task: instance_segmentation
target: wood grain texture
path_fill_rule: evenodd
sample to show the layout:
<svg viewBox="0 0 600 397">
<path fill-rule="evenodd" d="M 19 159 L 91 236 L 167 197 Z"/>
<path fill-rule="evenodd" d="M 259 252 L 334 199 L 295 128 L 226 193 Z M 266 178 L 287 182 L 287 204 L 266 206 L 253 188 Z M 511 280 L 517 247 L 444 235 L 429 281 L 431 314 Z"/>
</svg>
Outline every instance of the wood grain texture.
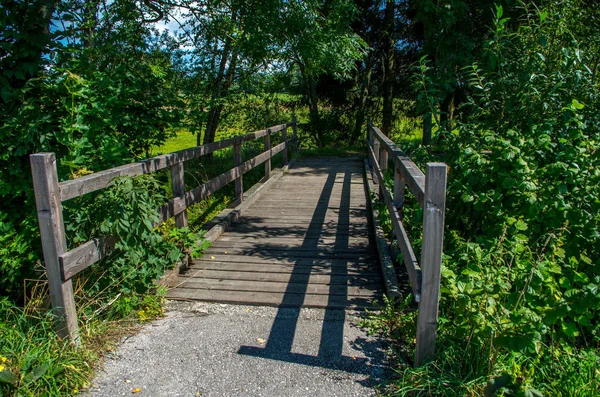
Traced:
<svg viewBox="0 0 600 397">
<path fill-rule="evenodd" d="M 67 251 L 66 241 L 56 164 L 56 159 L 54 153 L 39 153 L 30 155 L 30 161 L 33 179 L 34 191 L 46 273 L 49 287 L 51 301 L 55 318 L 57 332 L 60 337 L 68 339 L 78 346 L 80 342 L 76 310 L 73 292 L 73 285 L 70 279 L 64 281 L 58 257 Z"/>
<path fill-rule="evenodd" d="M 167 296 L 174 299 L 186 299 L 262 305 L 353 308 L 369 307 L 382 295 L 382 279 L 366 216 L 366 197 L 363 183 L 360 177 L 362 160 L 355 158 L 327 158 L 298 161 L 252 205 L 244 213 L 206 252 L 202 258 L 193 262 L 189 270 L 174 281 L 178 287 L 170 289 Z"/>
<path fill-rule="evenodd" d="M 419 366 L 433 358 L 435 354 L 435 347 L 438 317 L 443 243 L 443 238 L 445 215 L 445 205 L 447 174 L 447 166 L 443 163 L 427 163 L 426 170 L 425 205 L 423 216 L 423 235 L 421 263 L 422 267 L 422 297 L 419 305 L 417 325 L 417 343 L 415 357 L 415 365 Z"/>
<path fill-rule="evenodd" d="M 374 138 L 372 146 L 375 153 L 378 154 L 379 145 L 382 145 L 394 162 L 396 166 L 401 172 L 406 184 L 414 195 L 415 195 L 422 208 L 423 206 L 425 183 L 425 176 L 421 170 L 414 164 L 411 159 L 404 154 L 400 148 L 380 131 L 379 129 L 371 124 L 368 127 Z"/>
</svg>

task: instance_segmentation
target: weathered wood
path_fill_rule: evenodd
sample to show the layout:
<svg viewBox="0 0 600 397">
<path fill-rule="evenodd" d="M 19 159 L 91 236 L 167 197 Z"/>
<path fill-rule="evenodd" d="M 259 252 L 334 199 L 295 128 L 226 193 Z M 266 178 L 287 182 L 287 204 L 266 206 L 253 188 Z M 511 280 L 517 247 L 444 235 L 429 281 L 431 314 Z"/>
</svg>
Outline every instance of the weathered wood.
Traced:
<svg viewBox="0 0 600 397">
<path fill-rule="evenodd" d="M 386 149 L 383 145 L 380 145 L 379 150 L 378 162 L 379 168 L 381 172 L 382 179 L 380 179 L 379 190 L 379 197 L 381 201 L 383 194 L 383 190 L 381 190 L 385 188 L 385 174 L 387 170 L 388 166 L 388 153 Z"/>
<path fill-rule="evenodd" d="M 421 271 L 417 259 L 402 222 L 396 206 L 395 206 L 388 188 L 384 186 L 381 197 L 385 202 L 390 216 L 393 233 L 397 240 L 402 253 L 404 262 L 409 278 L 415 301 L 420 302 L 422 293 L 421 284 Z M 383 174 L 376 164 L 373 169 L 376 175 L 381 178 Z"/>
<path fill-rule="evenodd" d="M 380 144 L 378 140 L 374 139 L 372 144 L 373 145 L 368 148 L 372 150 L 372 154 L 371 159 L 373 168 L 378 167 L 379 167 L 379 160 L 380 148 Z M 379 184 L 383 183 L 383 181 L 379 179 L 378 175 L 374 179 L 375 184 Z"/>
<path fill-rule="evenodd" d="M 352 286 L 360 293 L 378 297 L 381 290 L 381 277 L 373 247 L 369 242 L 365 207 L 366 197 L 363 185 L 346 170 L 356 168 L 362 159 L 340 159 L 336 161 L 301 162 L 269 187 L 260 200 L 248 208 L 237 222 L 230 225 L 226 232 L 208 248 L 202 258 L 193 262 L 184 277 L 191 277 L 189 282 L 179 277 L 180 286 L 169 291 L 169 298 L 204 300 L 219 302 L 274 305 L 295 307 L 306 306 L 347 308 L 372 304 L 372 300 L 353 295 Z M 315 164 L 326 178 L 315 178 L 308 176 L 311 172 L 303 164 Z M 275 197 L 280 197 L 283 191 L 285 200 L 278 208 Z M 362 203 L 358 192 L 359 186 L 362 191 Z M 296 173 L 297 168 L 308 171 Z M 288 187 L 293 194 L 286 195 Z M 303 204 L 305 198 L 312 201 Z M 350 199 L 356 207 L 350 207 Z M 276 147 L 269 151 L 274 154 Z"/>
<path fill-rule="evenodd" d="M 109 237 L 101 237 L 99 238 L 95 238 L 83 244 L 78 247 L 59 256 L 59 260 L 61 268 L 61 274 L 64 281 L 68 280 L 91 265 L 110 255 L 114 247 L 115 240 Z"/>
<path fill-rule="evenodd" d="M 235 198 L 236 196 L 235 206 L 243 201 L 243 175 L 241 175 L 235 179 Z M 237 143 L 234 146 L 234 167 L 238 167 L 242 165 L 242 147 L 241 143 Z"/>
<path fill-rule="evenodd" d="M 184 166 L 182 162 L 174 164 L 170 168 L 171 172 L 172 186 L 173 197 L 182 199 L 185 195 Z M 180 228 L 188 226 L 187 212 L 184 208 L 183 210 L 175 215 L 175 221 L 176 227 Z"/>
<path fill-rule="evenodd" d="M 291 274 L 327 275 L 342 276 L 357 282 L 366 280 L 368 284 L 372 284 L 376 287 L 380 282 L 381 276 L 379 271 L 371 265 L 349 266 L 345 264 L 325 263 L 317 266 L 313 265 L 311 259 L 290 263 L 279 263 L 275 264 L 268 262 L 249 263 L 243 260 L 246 257 L 239 257 L 237 262 L 229 261 L 218 261 L 212 260 L 194 261 L 185 275 L 185 277 L 230 278 L 231 272 L 246 273 L 246 276 L 239 276 L 245 279 L 258 278 L 264 281 L 269 280 L 284 281 L 288 279 Z"/>
<path fill-rule="evenodd" d="M 398 284 L 398 279 L 394 264 L 388 248 L 388 244 L 379 218 L 379 212 L 378 207 L 374 207 L 372 200 L 369 200 L 369 206 L 371 217 L 370 222 L 373 226 L 375 241 L 379 258 L 379 262 L 381 266 L 381 270 L 385 284 L 387 298 L 393 300 L 400 297 L 401 293 Z M 372 181 L 373 174 L 369 165 L 368 160 L 364 160 L 364 176 L 366 193 L 370 196 L 370 192 L 374 190 L 374 185 Z"/>
<path fill-rule="evenodd" d="M 271 143 L 270 139 L 271 131 L 270 129 L 267 129 L 267 135 L 265 135 L 264 142 L 264 148 L 265 152 L 267 152 L 271 150 Z M 269 159 L 265 164 L 265 173 L 264 180 L 268 180 L 270 178 L 271 168 L 271 162 L 270 157 Z"/>
<path fill-rule="evenodd" d="M 415 195 L 418 202 L 423 207 L 425 176 L 410 158 L 406 157 L 400 149 L 376 127 L 371 124 L 368 127 L 374 137 L 374 141 L 383 145 L 402 174 L 406 184 L 410 188 L 411 192 Z"/>
<path fill-rule="evenodd" d="M 287 124 L 286 126 L 282 131 L 282 139 L 286 146 L 285 150 L 282 151 L 282 155 L 283 165 L 287 165 L 288 163 L 288 151 L 289 143 L 287 137 Z"/>
<path fill-rule="evenodd" d="M 297 129 L 297 119 L 295 115 L 293 115 L 292 122 L 291 127 L 292 125 L 294 144 L 294 151 L 297 152 L 298 152 L 299 147 L 299 143 Z"/>
<path fill-rule="evenodd" d="M 333 296 L 354 297 L 375 297 L 381 295 L 371 289 L 362 288 L 362 286 L 348 286 L 347 283 L 342 285 L 338 284 L 333 285 L 317 283 L 295 283 L 291 281 L 284 282 L 270 281 L 262 281 L 239 279 L 237 274 L 233 273 L 232 279 L 213 279 L 191 278 L 180 277 L 181 283 L 177 288 L 194 289 L 199 289 L 213 291 L 221 291 L 225 294 L 229 292 L 241 292 L 245 291 L 252 292 L 286 293 Z"/>
<path fill-rule="evenodd" d="M 77 317 L 72 284 L 71 280 L 63 281 L 58 257 L 67 251 L 66 241 L 56 164 L 56 159 L 54 153 L 39 153 L 30 155 L 30 159 L 34 189 L 46 274 L 47 274 L 50 296 L 56 323 L 57 332 L 60 337 L 67 338 L 78 346 L 80 342 L 77 321 Z"/>
<path fill-rule="evenodd" d="M 184 197 L 177 197 L 159 207 L 158 212 L 159 218 L 154 227 L 168 219 L 184 212 L 186 208 L 195 203 L 204 199 L 235 179 L 236 177 L 254 168 L 271 156 L 271 153 L 267 152 L 253 158 L 245 162 L 240 166 L 236 167 L 189 192 L 185 193 Z M 110 254 L 114 245 L 114 241 L 109 237 L 100 237 L 100 238 L 89 241 L 70 251 L 61 256 L 61 264 L 64 277 L 68 279 L 88 267 Z M 285 146 L 282 143 L 271 150 L 275 154 L 282 150 Z"/>
<path fill-rule="evenodd" d="M 104 188 L 110 186 L 115 178 L 125 176 L 135 176 L 154 172 L 171 166 L 177 163 L 204 156 L 218 150 L 230 147 L 239 142 L 240 143 L 260 138 L 267 135 L 267 130 L 261 130 L 249 134 L 220 141 L 164 155 L 159 156 L 88 175 L 76 179 L 64 181 L 60 183 L 60 192 L 61 202 L 90 193 Z"/>
<path fill-rule="evenodd" d="M 423 234 L 421 263 L 422 267 L 422 297 L 419 305 L 417 325 L 417 341 L 415 361 L 415 365 L 419 366 L 433 358 L 435 354 L 435 345 L 437 328 L 441 273 L 445 208 L 447 168 L 446 164 L 440 163 L 427 163 L 426 170 L 425 201 L 423 216 Z"/>
<path fill-rule="evenodd" d="M 398 210 L 399 215 L 401 220 L 403 220 L 404 197 L 405 195 L 405 182 L 401 172 L 400 171 L 397 166 L 395 166 L 394 173 L 394 185 L 393 200 L 394 204 Z"/>
<path fill-rule="evenodd" d="M 341 309 L 372 309 L 377 307 L 377 302 L 381 303 L 381 299 L 374 299 L 374 297 L 353 297 L 301 294 L 292 294 L 257 292 L 250 292 L 228 291 L 226 294 L 221 291 L 211 291 L 198 289 L 175 288 L 168 291 L 167 296 L 170 299 L 189 300 L 197 300 L 211 302 L 238 304 L 258 305 L 295 308 L 299 307 L 318 308 Z"/>
</svg>

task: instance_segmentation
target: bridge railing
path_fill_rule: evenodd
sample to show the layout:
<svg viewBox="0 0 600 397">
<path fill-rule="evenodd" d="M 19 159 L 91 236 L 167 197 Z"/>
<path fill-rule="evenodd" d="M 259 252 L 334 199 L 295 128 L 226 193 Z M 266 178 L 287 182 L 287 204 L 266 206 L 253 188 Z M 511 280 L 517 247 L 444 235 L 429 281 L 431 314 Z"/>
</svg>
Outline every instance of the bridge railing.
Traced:
<svg viewBox="0 0 600 397">
<path fill-rule="evenodd" d="M 368 150 L 369 162 L 374 173 L 374 178 L 379 186 L 379 199 L 385 202 L 390 215 L 393 232 L 403 257 L 413 294 L 418 305 L 415 366 L 419 366 L 434 357 L 438 315 L 438 307 L 440 288 L 447 173 L 447 165 L 443 163 L 427 163 L 425 174 L 387 137 L 376 127 L 369 122 L 368 127 Z M 410 189 L 423 210 L 423 232 L 420 262 L 417 258 L 403 224 L 403 211 L 406 186 Z M 394 169 L 394 178 L 393 193 L 389 190 L 384 182 L 384 177 L 391 159 Z"/>
<path fill-rule="evenodd" d="M 117 177 L 147 174 L 163 169 L 170 168 L 172 178 L 172 188 L 174 199 L 158 208 L 159 224 L 175 216 L 176 227 L 187 227 L 187 208 L 204 199 L 229 183 L 235 182 L 235 202 L 240 203 L 243 199 L 243 175 L 263 163 L 265 164 L 265 179 L 270 178 L 272 157 L 281 152 L 284 164 L 288 163 L 288 148 L 297 149 L 298 142 L 296 118 L 291 122 L 244 135 L 151 158 L 84 176 L 76 179 L 58 182 L 55 153 L 38 153 L 30 155 L 35 197 L 46 273 L 48 279 L 51 301 L 56 319 L 56 325 L 59 336 L 72 340 L 75 344 L 79 344 L 77 317 L 72 284 L 72 277 L 109 255 L 113 251 L 115 240 L 109 236 L 95 238 L 68 251 L 63 217 L 62 202 L 108 187 Z M 234 167 L 192 190 L 186 191 L 184 181 L 184 161 L 198 158 L 228 147 L 233 147 Z M 264 137 L 264 152 L 246 161 L 242 159 L 242 143 Z M 271 134 L 282 133 L 282 143 L 271 148 Z M 288 127 L 292 128 L 293 136 L 288 138 Z"/>
</svg>

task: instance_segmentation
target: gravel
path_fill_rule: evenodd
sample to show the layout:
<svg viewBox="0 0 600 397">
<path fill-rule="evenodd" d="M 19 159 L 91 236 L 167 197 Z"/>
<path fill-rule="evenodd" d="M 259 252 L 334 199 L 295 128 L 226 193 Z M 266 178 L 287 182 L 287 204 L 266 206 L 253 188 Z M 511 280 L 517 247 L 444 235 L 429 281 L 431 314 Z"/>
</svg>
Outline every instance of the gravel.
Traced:
<svg viewBox="0 0 600 397">
<path fill-rule="evenodd" d="M 130 395 L 139 388 L 138 396 L 297 396 L 325 397 L 376 396 L 374 386 L 382 382 L 388 374 L 385 359 L 385 344 L 356 326 L 360 314 L 342 310 L 297 309 L 182 302 L 170 301 L 166 316 L 143 327 L 140 332 L 124 340 L 115 352 L 107 356 L 92 385 L 84 395 L 89 396 L 121 396 Z"/>
</svg>

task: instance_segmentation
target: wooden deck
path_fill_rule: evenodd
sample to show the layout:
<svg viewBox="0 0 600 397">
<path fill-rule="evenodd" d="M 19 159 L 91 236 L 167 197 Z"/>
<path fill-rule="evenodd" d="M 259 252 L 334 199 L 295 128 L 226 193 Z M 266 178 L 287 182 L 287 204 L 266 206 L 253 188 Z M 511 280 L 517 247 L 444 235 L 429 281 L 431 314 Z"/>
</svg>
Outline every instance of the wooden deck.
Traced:
<svg viewBox="0 0 600 397">
<path fill-rule="evenodd" d="M 201 259 L 195 260 L 189 270 L 172 281 L 167 297 L 173 299 L 289 307 L 355 308 L 371 307 L 383 295 L 381 273 L 367 217 L 367 199 L 363 171 L 363 161 L 358 158 L 320 158 L 297 162 L 287 173 L 269 187 L 251 207 L 209 248 Z"/>
</svg>

